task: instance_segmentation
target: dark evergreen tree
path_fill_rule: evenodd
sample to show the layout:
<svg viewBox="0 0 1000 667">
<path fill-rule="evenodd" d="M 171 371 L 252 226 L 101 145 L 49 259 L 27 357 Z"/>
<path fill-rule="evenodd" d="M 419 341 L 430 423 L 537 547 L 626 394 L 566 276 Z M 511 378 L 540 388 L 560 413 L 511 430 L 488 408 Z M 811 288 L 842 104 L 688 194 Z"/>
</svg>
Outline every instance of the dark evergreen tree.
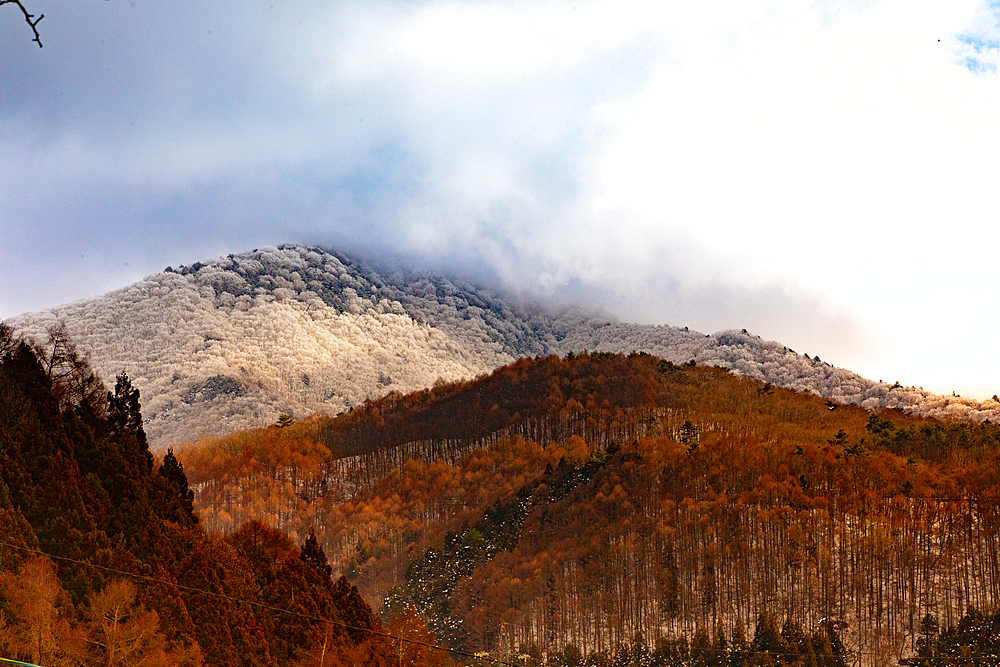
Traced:
<svg viewBox="0 0 1000 667">
<path fill-rule="evenodd" d="M 785 660 L 787 664 L 800 664 L 805 665 L 811 649 L 811 644 L 809 636 L 805 633 L 800 625 L 786 618 L 781 630 L 781 636 L 785 645 Z"/>
<path fill-rule="evenodd" d="M 786 644 L 778 628 L 776 619 L 769 614 L 764 613 L 759 616 L 750 648 L 755 664 L 763 665 L 776 664 L 778 660 L 786 651 Z"/>
<path fill-rule="evenodd" d="M 115 391 L 107 395 L 107 417 L 111 430 L 112 438 L 116 441 L 129 464 L 136 466 L 136 472 L 151 472 L 153 468 L 153 457 L 149 450 L 145 432 L 142 425 L 139 390 L 133 387 L 128 375 L 123 372 L 116 377 Z"/>
<path fill-rule="evenodd" d="M 194 492 L 190 490 L 183 466 L 176 458 L 172 449 L 169 449 L 158 471 L 159 475 L 166 483 L 165 506 L 161 516 L 167 519 L 186 525 L 193 525 L 199 521 L 194 511 Z"/>
<path fill-rule="evenodd" d="M 915 658 L 911 660 L 912 664 L 926 667 L 930 664 L 930 660 L 934 654 L 939 631 L 938 621 L 934 615 L 927 613 L 921 620 L 918 638 L 916 643 L 917 653 Z"/>
<path fill-rule="evenodd" d="M 707 630 L 703 625 L 698 624 L 690 645 L 690 654 L 693 667 L 707 667 L 711 653 L 711 647 L 709 635 Z"/>
<path fill-rule="evenodd" d="M 717 621 L 715 634 L 712 645 L 712 650 L 708 657 L 708 667 L 723 667 L 728 664 L 729 658 L 729 647 L 722 621 Z"/>
<path fill-rule="evenodd" d="M 299 558 L 314 572 L 325 582 L 330 582 L 332 575 L 332 568 L 328 561 L 324 551 L 318 543 L 314 530 L 310 528 L 310 532 L 301 548 Z"/>
<path fill-rule="evenodd" d="M 848 626 L 846 623 L 827 619 L 821 623 L 821 627 L 830 646 L 830 651 L 824 662 L 825 667 L 847 667 L 847 662 L 846 649 L 840 635 L 840 631 Z"/>
<path fill-rule="evenodd" d="M 737 620 L 733 633 L 732 647 L 728 657 L 728 663 L 729 667 L 746 667 L 749 656 L 749 649 L 746 635 L 746 631 L 742 620 L 738 619 Z"/>
</svg>

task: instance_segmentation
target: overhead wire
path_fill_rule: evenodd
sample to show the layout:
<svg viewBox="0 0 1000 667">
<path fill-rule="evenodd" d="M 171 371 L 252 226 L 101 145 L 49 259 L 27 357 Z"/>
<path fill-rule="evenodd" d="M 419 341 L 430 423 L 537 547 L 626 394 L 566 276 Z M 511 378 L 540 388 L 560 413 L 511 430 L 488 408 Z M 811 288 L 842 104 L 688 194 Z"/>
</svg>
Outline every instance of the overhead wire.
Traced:
<svg viewBox="0 0 1000 667">
<path fill-rule="evenodd" d="M 147 582 L 165 585 L 189 592 L 210 596 L 252 606 L 260 609 L 294 616 L 309 620 L 338 626 L 350 630 L 366 632 L 381 637 L 458 655 L 508 667 L 524 667 L 491 657 L 395 635 L 371 628 L 350 625 L 344 622 L 282 608 L 256 601 L 185 585 L 172 581 L 125 571 L 73 558 L 51 554 L 41 550 L 14 544 L 0 539 L 0 545 L 14 549 L 47 557 L 51 559 L 73 563 Z"/>
<path fill-rule="evenodd" d="M 508 662 L 479 653 L 470 653 L 466 651 L 412 639 L 373 629 L 352 625 L 338 621 L 278 607 L 255 601 L 185 585 L 172 581 L 125 571 L 73 558 L 62 556 L 0 540 L 1 546 L 39 555 L 55 560 L 68 562 L 152 583 L 175 587 L 181 590 L 205 595 L 326 624 L 335 625 L 350 630 L 365 632 L 377 636 L 409 644 L 446 652 L 484 662 L 507 667 L 523 667 L 523 665 Z M 915 656 L 900 664 L 915 664 L 925 661 L 930 665 L 968 663 L 968 658 L 955 656 L 939 656 L 932 658 L 920 658 Z M 723 649 L 712 647 L 692 647 L 688 644 L 688 655 L 698 652 L 705 654 L 732 653 L 734 649 Z M 0 663 L 15 665 L 22 667 L 40 667 L 29 663 L 0 658 Z M 780 655 L 788 657 L 822 656 L 807 653 L 779 651 Z M 740 653 L 749 656 L 769 654 L 769 651 L 756 651 L 745 649 L 735 649 Z M 1000 659 L 998 655 L 977 655 L 979 659 Z M 850 652 L 859 657 L 867 652 L 857 650 Z M 516 627 L 520 624 L 504 622 L 503 624 Z"/>
</svg>

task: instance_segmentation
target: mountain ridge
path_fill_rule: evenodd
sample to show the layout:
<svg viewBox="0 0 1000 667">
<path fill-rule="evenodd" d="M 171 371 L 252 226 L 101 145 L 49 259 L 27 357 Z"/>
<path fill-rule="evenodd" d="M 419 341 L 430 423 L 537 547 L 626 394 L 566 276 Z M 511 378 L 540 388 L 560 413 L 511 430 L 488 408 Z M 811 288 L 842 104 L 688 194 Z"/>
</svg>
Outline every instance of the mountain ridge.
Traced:
<svg viewBox="0 0 1000 667">
<path fill-rule="evenodd" d="M 154 447 L 271 423 L 282 413 L 302 417 L 313 412 L 335 414 L 392 391 L 409 392 L 443 381 L 466 380 L 523 357 L 598 351 L 616 352 L 645 351 L 676 363 L 694 360 L 777 385 L 867 407 L 902 407 L 925 415 L 995 420 L 1000 413 L 1000 402 L 938 396 L 910 387 L 875 382 L 741 330 L 727 330 L 708 335 L 673 326 L 627 324 L 574 309 L 553 312 L 536 305 L 515 303 L 479 286 L 438 274 L 377 267 L 346 255 L 315 246 L 282 245 L 167 269 L 109 294 L 7 319 L 14 328 L 43 346 L 52 328 L 62 325 L 107 385 L 119 372 L 126 372 L 141 391 L 146 430 Z"/>
<path fill-rule="evenodd" d="M 207 439 L 179 449 L 207 529 L 225 533 L 253 517 L 300 537 L 313 528 L 333 567 L 346 575 L 384 619 L 415 607 L 442 642 L 468 650 L 528 653 L 536 644 L 553 665 L 554 651 L 576 649 L 594 666 L 631 663 L 601 661 L 627 645 L 652 648 L 714 627 L 733 635 L 768 613 L 810 629 L 835 620 L 856 665 L 886 665 L 920 649 L 927 618 L 951 627 L 970 609 L 994 609 L 1000 578 L 998 551 L 997 461 L 1000 426 L 923 418 L 895 410 L 868 410 L 848 404 L 831 411 L 823 398 L 775 387 L 713 367 L 673 363 L 645 354 L 596 353 L 519 360 L 484 377 L 373 401 L 352 413 Z M 506 636 L 495 631 L 498 618 L 511 628 Z M 675 658 L 657 664 L 703 664 Z"/>
</svg>

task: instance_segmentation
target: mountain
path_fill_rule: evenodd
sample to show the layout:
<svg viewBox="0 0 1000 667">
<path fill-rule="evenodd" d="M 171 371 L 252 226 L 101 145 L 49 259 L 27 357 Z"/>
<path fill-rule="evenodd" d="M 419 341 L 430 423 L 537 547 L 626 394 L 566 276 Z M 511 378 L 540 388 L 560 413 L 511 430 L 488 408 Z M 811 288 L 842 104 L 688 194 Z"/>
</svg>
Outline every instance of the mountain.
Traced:
<svg viewBox="0 0 1000 667">
<path fill-rule="evenodd" d="M 553 313 L 535 305 L 513 302 L 478 286 L 439 275 L 374 267 L 356 259 L 315 247 L 288 244 L 173 268 L 106 295 L 12 318 L 7 323 L 44 346 L 54 328 L 61 326 L 109 386 L 124 371 L 140 390 L 146 430 L 154 447 L 274 422 L 282 413 L 300 417 L 315 412 L 338 414 L 395 390 L 403 393 L 450 381 L 475 377 L 522 357 L 594 350 L 614 352 L 645 351 L 678 364 L 692 359 L 777 385 L 867 407 L 906 407 L 923 414 L 952 415 L 980 420 L 1000 415 L 1000 402 L 935 396 L 913 388 L 874 382 L 740 330 L 709 335 L 669 326 L 626 324 L 572 310 Z"/>
<path fill-rule="evenodd" d="M 941 632 L 940 660 L 909 664 L 947 665 L 956 643 L 991 655 L 1000 616 L 985 619 L 974 610 L 995 610 L 1000 599 L 1000 425 L 918 417 L 896 409 L 871 411 L 733 375 L 723 369 L 687 363 L 679 365 L 645 354 L 594 353 L 519 360 L 483 377 L 372 401 L 347 414 L 203 440 L 180 450 L 206 528 L 226 533 L 250 518 L 260 518 L 296 537 L 314 529 L 334 568 L 345 574 L 385 619 L 416 610 L 446 646 L 563 667 L 621 665 L 752 666 L 887 665 L 931 648 L 939 629 L 965 625 L 965 630 Z"/>
</svg>

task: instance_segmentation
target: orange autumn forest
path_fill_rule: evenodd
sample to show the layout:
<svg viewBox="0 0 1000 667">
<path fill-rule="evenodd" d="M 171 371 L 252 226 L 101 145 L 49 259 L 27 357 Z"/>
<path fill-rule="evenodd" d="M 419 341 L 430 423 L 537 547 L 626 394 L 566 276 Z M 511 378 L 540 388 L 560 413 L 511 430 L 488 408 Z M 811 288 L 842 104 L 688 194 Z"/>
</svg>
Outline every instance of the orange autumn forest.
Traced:
<svg viewBox="0 0 1000 667">
<path fill-rule="evenodd" d="M 370 401 L 336 417 L 320 416 L 198 441 L 154 458 L 145 442 L 137 393 L 125 375 L 107 392 L 81 359 L 26 345 L 5 328 L 0 370 L 2 405 L 0 649 L 36 664 L 438 664 L 494 661 L 530 665 L 813 665 L 954 664 L 956 654 L 972 661 L 993 651 L 994 604 L 1000 594 L 997 500 L 998 426 L 917 418 L 895 410 L 869 411 L 739 377 L 719 368 L 668 362 L 647 354 L 590 353 L 523 359 L 478 378 Z"/>
<path fill-rule="evenodd" d="M 442 642 L 468 650 L 554 661 L 636 660 L 636 652 L 672 664 L 691 660 L 696 643 L 714 665 L 746 637 L 746 660 L 799 662 L 829 644 L 843 647 L 838 660 L 881 665 L 933 652 L 940 637 L 991 610 L 1000 593 L 997 499 L 997 426 L 918 419 L 895 410 L 871 412 L 691 364 L 676 365 L 645 354 L 596 353 L 522 360 L 468 383 L 444 384 L 405 396 L 393 394 L 331 419 L 325 417 L 198 442 L 181 452 L 206 526 L 226 533 L 253 516 L 298 536 L 314 527 L 331 561 L 385 617 L 417 610 Z M 751 649 L 757 628 L 786 628 L 768 650 Z M 821 646 L 802 648 L 807 635 Z"/>
</svg>

